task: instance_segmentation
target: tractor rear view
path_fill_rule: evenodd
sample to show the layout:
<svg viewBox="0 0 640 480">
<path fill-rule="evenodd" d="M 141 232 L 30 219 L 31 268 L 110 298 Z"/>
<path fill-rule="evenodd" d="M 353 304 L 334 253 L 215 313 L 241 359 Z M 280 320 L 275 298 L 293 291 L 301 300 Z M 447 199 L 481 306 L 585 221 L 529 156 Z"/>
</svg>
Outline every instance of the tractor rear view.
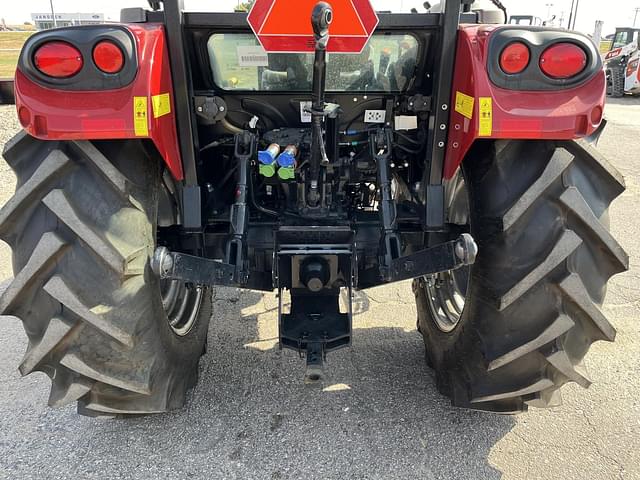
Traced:
<svg viewBox="0 0 640 480">
<path fill-rule="evenodd" d="M 187 390 L 195 385 L 212 312 L 211 288 L 222 285 L 278 293 L 279 347 L 296 350 L 306 359 L 305 382 L 321 382 L 328 353 L 352 345 L 352 291 L 412 279 L 418 314 L 417 324 L 440 390 L 457 406 L 502 413 L 558 405 L 561 386 L 568 382 L 590 386 L 582 361 L 594 341 L 615 339 L 615 330 L 600 311 L 609 277 L 628 268 L 628 257 L 609 232 L 607 209 L 624 190 L 623 177 L 590 145 L 602 133 L 606 80 L 600 56 L 589 39 L 576 33 L 536 27 L 478 24 L 480 18 L 496 18 L 467 1 L 447 0 L 438 14 L 377 14 L 367 1 L 257 0 L 250 13 L 186 13 L 179 0 L 165 0 L 152 11 L 126 9 L 121 24 L 54 29 L 31 36 L 21 54 L 15 85 L 17 113 L 24 130 L 7 145 L 3 156 L 19 178 L 15 196 L 0 210 L 0 237 L 12 246 L 15 278 L 0 299 L 0 312 L 21 318 L 30 341 L 20 372 L 44 371 L 52 380 L 50 406 L 77 401 L 79 413 L 95 416 L 162 412 L 183 406 Z"/>
</svg>

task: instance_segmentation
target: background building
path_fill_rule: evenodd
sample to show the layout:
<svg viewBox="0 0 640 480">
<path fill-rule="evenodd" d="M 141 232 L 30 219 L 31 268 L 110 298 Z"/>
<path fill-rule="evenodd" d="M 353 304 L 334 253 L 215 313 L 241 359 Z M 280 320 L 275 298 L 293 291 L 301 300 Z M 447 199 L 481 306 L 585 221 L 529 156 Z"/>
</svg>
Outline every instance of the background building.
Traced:
<svg viewBox="0 0 640 480">
<path fill-rule="evenodd" d="M 105 23 L 104 14 L 92 13 L 55 13 L 56 26 L 60 27 L 76 25 L 91 25 Z M 37 30 L 42 30 L 52 28 L 54 27 L 54 21 L 51 12 L 47 13 L 31 13 L 31 18 Z"/>
</svg>

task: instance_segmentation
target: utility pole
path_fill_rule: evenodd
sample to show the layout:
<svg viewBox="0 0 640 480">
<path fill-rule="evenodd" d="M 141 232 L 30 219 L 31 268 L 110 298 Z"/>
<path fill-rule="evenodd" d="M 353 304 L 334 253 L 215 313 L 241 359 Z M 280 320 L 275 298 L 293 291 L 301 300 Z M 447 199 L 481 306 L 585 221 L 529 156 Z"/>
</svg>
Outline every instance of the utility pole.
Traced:
<svg viewBox="0 0 640 480">
<path fill-rule="evenodd" d="M 548 3 L 544 5 L 547 7 L 548 11 L 547 12 L 547 20 L 551 18 L 551 10 L 554 5 L 553 3 Z"/>
<path fill-rule="evenodd" d="M 570 25 L 570 30 L 575 30 L 576 21 L 579 7 L 580 0 L 575 0 L 575 12 L 574 10 L 572 21 L 572 25 Z"/>
<path fill-rule="evenodd" d="M 55 14 L 53 4 L 53 0 L 50 0 L 50 6 L 52 15 L 53 23 L 54 28 L 57 27 L 57 23 Z"/>
<path fill-rule="evenodd" d="M 635 12 L 633 26 L 635 29 L 637 19 L 640 12 L 640 7 L 636 7 L 634 10 Z"/>
<path fill-rule="evenodd" d="M 574 13 L 575 1 L 576 0 L 572 0 L 570 11 L 569 19 L 567 27 L 568 30 L 571 30 L 571 26 Z"/>
</svg>

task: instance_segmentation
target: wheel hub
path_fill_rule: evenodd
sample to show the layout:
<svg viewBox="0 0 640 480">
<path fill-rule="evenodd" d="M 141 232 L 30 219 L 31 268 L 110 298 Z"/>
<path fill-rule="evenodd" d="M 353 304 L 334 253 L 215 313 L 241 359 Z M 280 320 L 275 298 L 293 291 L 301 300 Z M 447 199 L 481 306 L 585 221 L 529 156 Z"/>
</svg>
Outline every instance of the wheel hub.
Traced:
<svg viewBox="0 0 640 480">
<path fill-rule="evenodd" d="M 163 306 L 168 318 L 169 325 L 175 334 L 182 336 L 187 335 L 191 330 L 196 322 L 202 301 L 204 288 L 175 280 L 160 280 L 160 287 Z"/>
<path fill-rule="evenodd" d="M 438 329 L 446 333 L 450 333 L 454 331 L 460 322 L 465 305 L 465 301 L 468 289 L 470 274 L 470 266 L 465 266 L 460 268 L 424 277 L 424 283 L 430 315 Z M 470 225 L 470 213 L 468 192 L 461 172 L 449 184 L 446 191 L 448 204 L 449 221 L 456 225 L 463 226 L 469 229 Z M 477 253 L 477 248 L 474 243 L 474 249 L 469 253 L 475 257 Z"/>
</svg>

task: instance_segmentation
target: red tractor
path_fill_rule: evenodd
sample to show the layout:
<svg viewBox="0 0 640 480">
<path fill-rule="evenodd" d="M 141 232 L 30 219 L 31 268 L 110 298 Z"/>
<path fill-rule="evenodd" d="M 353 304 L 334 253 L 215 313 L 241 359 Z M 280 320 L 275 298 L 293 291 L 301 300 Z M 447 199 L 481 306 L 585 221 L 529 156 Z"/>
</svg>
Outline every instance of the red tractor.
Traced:
<svg viewBox="0 0 640 480">
<path fill-rule="evenodd" d="M 279 347 L 297 350 L 307 359 L 306 382 L 319 382 L 327 353 L 352 344 L 351 292 L 413 278 L 420 332 L 440 390 L 455 406 L 505 413 L 558 404 L 560 387 L 568 382 L 590 386 L 581 362 L 594 341 L 613 341 L 616 331 L 600 311 L 609 277 L 628 268 L 628 257 L 609 232 L 607 207 L 625 189 L 623 178 L 591 145 L 602 131 L 606 83 L 601 57 L 589 39 L 573 32 L 528 26 L 478 24 L 483 15 L 466 0 L 447 0 L 440 13 L 376 15 L 377 28 L 360 54 L 336 55 L 340 42 L 334 41 L 340 19 L 329 3 L 299 0 L 278 11 L 302 12 L 312 36 L 302 52 L 277 40 L 265 51 L 242 13 L 186 13 L 180 0 L 152 1 L 152 11 L 125 9 L 121 23 L 52 29 L 31 36 L 22 50 L 15 79 L 15 103 L 23 131 L 7 144 L 3 155 L 18 177 L 17 191 L 0 212 L 0 237 L 12 246 L 15 278 L 0 299 L 0 312 L 21 318 L 30 341 L 20 372 L 44 371 L 52 380 L 50 406 L 76 401 L 82 415 L 151 414 L 181 407 L 198 377 L 198 362 L 205 349 L 212 304 L 211 286 L 227 286 L 279 293 Z M 340 292 L 347 292 L 346 308 L 339 305 Z"/>
</svg>

